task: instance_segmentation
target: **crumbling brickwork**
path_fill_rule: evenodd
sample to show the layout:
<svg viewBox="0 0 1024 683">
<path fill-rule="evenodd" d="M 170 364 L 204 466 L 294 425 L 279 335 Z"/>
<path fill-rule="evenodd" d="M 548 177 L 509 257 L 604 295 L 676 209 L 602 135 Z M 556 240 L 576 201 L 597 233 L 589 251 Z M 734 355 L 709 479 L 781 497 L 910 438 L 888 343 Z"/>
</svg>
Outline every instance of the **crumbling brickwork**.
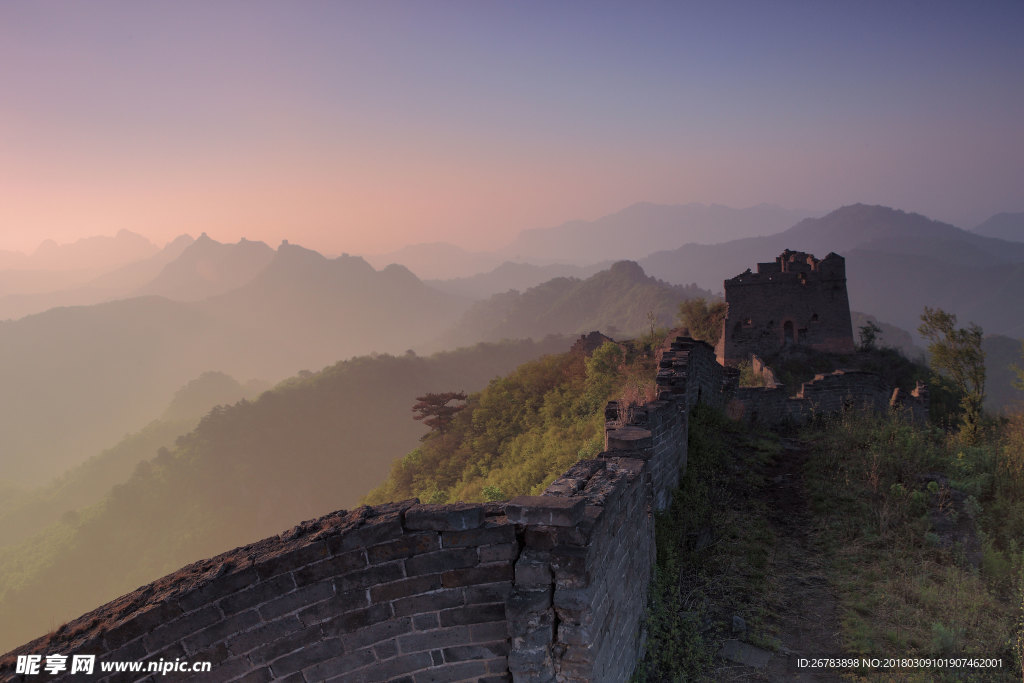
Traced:
<svg viewBox="0 0 1024 683">
<path fill-rule="evenodd" d="M 879 411 L 895 410 L 913 422 L 921 424 L 927 421 L 929 407 L 927 389 L 921 384 L 911 394 L 905 395 L 889 386 L 877 374 L 859 370 L 838 370 L 832 373 L 816 375 L 813 380 L 803 383 L 797 394 L 791 396 L 781 384 L 762 387 L 740 387 L 731 395 L 726 411 L 730 417 L 752 423 L 769 425 L 790 424 L 805 424 L 815 417 L 838 414 L 850 409 Z"/>
<path fill-rule="evenodd" d="M 776 352 L 787 345 L 802 345 L 824 352 L 845 353 L 854 352 L 853 334 L 846 285 L 845 258 L 832 253 L 820 260 L 807 253 L 785 250 L 774 262 L 757 264 L 757 274 L 749 270 L 724 282 L 725 297 L 728 309 L 716 351 L 718 361 L 724 365 L 735 365 L 748 359 L 751 354 L 765 355 Z"/>
</svg>

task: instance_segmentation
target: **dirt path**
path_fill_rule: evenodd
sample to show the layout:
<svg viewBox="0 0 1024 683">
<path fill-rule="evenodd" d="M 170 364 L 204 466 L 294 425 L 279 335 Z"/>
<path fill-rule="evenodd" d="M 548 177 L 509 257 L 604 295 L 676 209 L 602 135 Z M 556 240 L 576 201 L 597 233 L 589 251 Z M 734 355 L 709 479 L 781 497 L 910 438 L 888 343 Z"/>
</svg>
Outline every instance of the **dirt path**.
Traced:
<svg viewBox="0 0 1024 683">
<path fill-rule="evenodd" d="M 775 581 L 772 593 L 770 623 L 776 630 L 773 636 L 782 646 L 766 658 L 769 651 L 743 644 L 727 645 L 742 652 L 738 658 L 756 664 L 752 666 L 722 661 L 712 676 L 717 680 L 827 681 L 843 680 L 837 670 L 799 668 L 796 661 L 801 658 L 834 657 L 841 655 L 836 599 L 827 582 L 823 556 L 814 546 L 811 536 L 811 516 L 803 480 L 803 465 L 810 455 L 805 445 L 797 441 L 782 439 L 782 451 L 763 467 L 765 485 L 760 494 L 767 509 L 768 522 L 776 540 L 770 565 Z"/>
</svg>

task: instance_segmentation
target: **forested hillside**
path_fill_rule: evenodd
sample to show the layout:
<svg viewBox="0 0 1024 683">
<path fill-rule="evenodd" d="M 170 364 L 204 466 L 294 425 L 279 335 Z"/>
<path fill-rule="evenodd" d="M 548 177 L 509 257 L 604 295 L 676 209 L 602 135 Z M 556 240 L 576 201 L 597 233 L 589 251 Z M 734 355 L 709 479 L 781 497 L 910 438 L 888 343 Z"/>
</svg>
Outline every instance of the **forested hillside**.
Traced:
<svg viewBox="0 0 1024 683">
<path fill-rule="evenodd" d="M 387 481 L 365 498 L 371 504 L 417 497 L 432 502 L 499 500 L 519 495 L 538 494 L 574 462 L 602 451 L 605 419 L 604 408 L 610 398 L 624 399 L 626 403 L 641 403 L 654 398 L 654 339 L 649 337 L 638 344 L 620 345 L 609 341 L 588 356 L 581 351 L 546 357 L 522 366 L 506 377 L 495 379 L 482 392 L 469 396 L 464 409 L 455 414 L 448 428 L 428 434 L 423 444 L 393 466 Z"/>
</svg>

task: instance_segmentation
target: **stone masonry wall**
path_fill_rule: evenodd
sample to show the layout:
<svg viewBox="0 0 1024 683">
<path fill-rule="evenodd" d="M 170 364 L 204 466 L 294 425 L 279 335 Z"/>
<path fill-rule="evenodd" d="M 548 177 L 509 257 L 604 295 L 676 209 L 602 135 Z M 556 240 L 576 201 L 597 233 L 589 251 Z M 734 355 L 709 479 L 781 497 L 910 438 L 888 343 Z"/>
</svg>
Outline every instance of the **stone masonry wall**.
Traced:
<svg viewBox="0 0 1024 683">
<path fill-rule="evenodd" d="M 718 406 L 723 404 L 723 383 L 725 379 L 725 369 L 717 361 L 714 348 L 705 342 L 680 335 L 663 352 L 656 381 L 659 391 L 667 391 L 675 398 L 682 401 L 688 409 L 701 402 Z"/>
<path fill-rule="evenodd" d="M 927 390 L 920 386 L 907 397 L 889 387 L 877 374 L 858 370 L 839 370 L 832 373 L 816 375 L 814 380 L 803 383 L 799 392 L 791 397 L 782 385 L 763 387 L 739 387 L 728 402 L 727 412 L 731 417 L 753 423 L 776 425 L 785 423 L 805 424 L 816 416 L 836 414 L 852 408 L 873 410 L 883 412 L 891 408 L 903 411 L 909 420 L 920 423 L 927 420 L 928 410 Z"/>
</svg>

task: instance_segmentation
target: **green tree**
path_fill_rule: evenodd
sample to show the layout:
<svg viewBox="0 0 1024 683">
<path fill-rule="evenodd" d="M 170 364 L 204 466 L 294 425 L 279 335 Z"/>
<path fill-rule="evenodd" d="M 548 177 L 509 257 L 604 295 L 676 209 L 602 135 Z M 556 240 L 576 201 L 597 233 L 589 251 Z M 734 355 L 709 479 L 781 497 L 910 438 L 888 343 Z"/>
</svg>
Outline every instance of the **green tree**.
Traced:
<svg viewBox="0 0 1024 683">
<path fill-rule="evenodd" d="M 868 320 L 867 323 L 859 328 L 860 344 L 861 351 L 870 351 L 875 349 L 878 337 L 882 330 L 874 321 Z"/>
<path fill-rule="evenodd" d="M 411 408 L 415 412 L 414 419 L 422 421 L 431 429 L 431 433 L 436 431 L 443 440 L 446 429 L 453 419 L 454 415 L 465 408 L 465 404 L 459 405 L 448 405 L 453 401 L 465 401 L 467 397 L 465 392 L 445 392 L 441 393 L 429 393 L 416 398 L 417 403 Z M 422 437 L 422 441 L 430 437 L 430 432 Z"/>
<path fill-rule="evenodd" d="M 689 328 L 691 338 L 705 341 L 713 346 L 718 342 L 727 310 L 726 302 L 713 302 L 709 304 L 704 298 L 700 297 L 681 302 L 679 306 L 679 317 L 682 324 Z"/>
<path fill-rule="evenodd" d="M 969 442 L 978 438 L 985 390 L 986 371 L 985 366 L 985 355 L 981 345 L 983 332 L 981 327 L 973 323 L 964 329 L 958 329 L 956 316 L 942 310 L 925 307 L 918 332 L 929 341 L 930 364 L 935 371 L 950 378 L 961 395 L 961 407 L 963 412 L 961 433 Z"/>
</svg>

